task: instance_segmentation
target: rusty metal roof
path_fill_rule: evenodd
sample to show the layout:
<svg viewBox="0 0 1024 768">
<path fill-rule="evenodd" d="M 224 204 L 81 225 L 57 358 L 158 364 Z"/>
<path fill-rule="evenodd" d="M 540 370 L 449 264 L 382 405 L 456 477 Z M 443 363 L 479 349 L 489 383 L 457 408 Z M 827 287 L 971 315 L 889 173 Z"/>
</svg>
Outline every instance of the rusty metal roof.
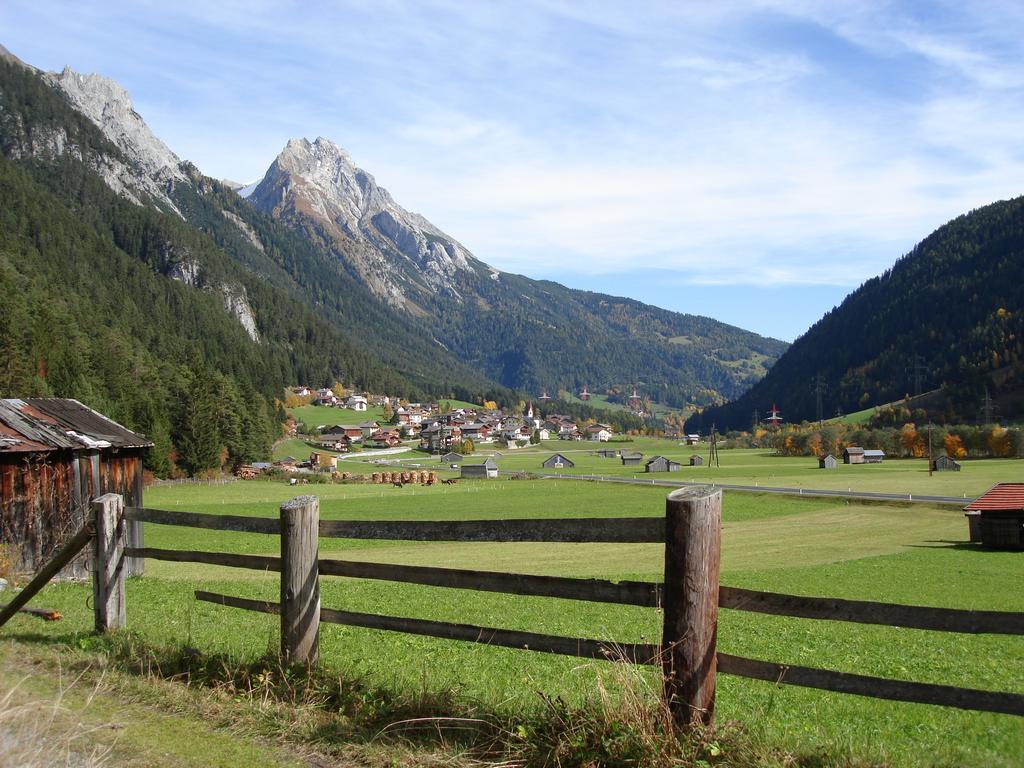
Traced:
<svg viewBox="0 0 1024 768">
<path fill-rule="evenodd" d="M 965 507 L 964 511 L 1003 511 L 1024 510 L 1024 483 L 998 483 L 987 492 Z"/>
<path fill-rule="evenodd" d="M 129 430 L 73 399 L 51 398 L 29 398 L 25 399 L 0 399 L 0 453 L 38 452 L 65 449 L 94 449 L 152 447 L 153 443 L 143 436 Z"/>
</svg>

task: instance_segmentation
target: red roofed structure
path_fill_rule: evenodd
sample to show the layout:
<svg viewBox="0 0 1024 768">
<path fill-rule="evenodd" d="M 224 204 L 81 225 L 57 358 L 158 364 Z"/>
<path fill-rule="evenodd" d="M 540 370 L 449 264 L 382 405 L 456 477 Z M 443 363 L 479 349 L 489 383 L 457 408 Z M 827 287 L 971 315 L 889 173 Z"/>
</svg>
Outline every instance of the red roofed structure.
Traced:
<svg viewBox="0 0 1024 768">
<path fill-rule="evenodd" d="M 965 507 L 964 511 L 969 523 L 970 539 L 973 543 L 979 541 L 984 545 L 998 548 L 1024 550 L 1024 483 L 999 483 Z"/>
</svg>

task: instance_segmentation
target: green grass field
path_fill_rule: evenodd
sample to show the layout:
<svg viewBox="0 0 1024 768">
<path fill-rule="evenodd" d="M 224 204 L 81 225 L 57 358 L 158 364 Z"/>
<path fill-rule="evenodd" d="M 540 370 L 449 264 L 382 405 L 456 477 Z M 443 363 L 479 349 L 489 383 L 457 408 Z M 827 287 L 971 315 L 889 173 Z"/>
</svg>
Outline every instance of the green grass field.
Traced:
<svg viewBox="0 0 1024 768">
<path fill-rule="evenodd" d="M 476 455 L 482 457 L 499 453 L 498 463 L 501 470 L 546 471 L 569 475 L 599 475 L 699 482 L 826 489 L 870 491 L 932 495 L 976 497 L 997 482 L 1021 480 L 1024 475 L 1024 461 L 1010 459 L 963 460 L 961 472 L 938 472 L 929 477 L 926 459 L 888 460 L 878 465 L 840 465 L 836 470 L 820 470 L 814 457 L 779 457 L 764 449 L 719 450 L 721 467 L 692 467 L 688 465 L 689 455 L 698 454 L 707 462 L 708 445 L 684 446 L 673 440 L 639 437 L 630 442 L 593 443 L 552 440 L 541 444 L 511 451 L 482 444 L 477 447 Z M 596 453 L 600 448 L 623 449 L 643 452 L 645 461 L 655 455 L 662 455 L 682 462 L 684 466 L 680 472 L 646 475 L 643 467 L 624 467 L 619 460 L 598 457 Z M 556 451 L 575 461 L 575 468 L 560 470 L 542 470 L 541 462 Z M 406 456 L 403 461 L 426 461 L 421 453 L 417 458 Z"/>
<path fill-rule="evenodd" d="M 966 525 L 958 509 L 725 492 L 722 583 L 758 589 L 937 606 L 1024 611 L 1024 592 L 1016 587 L 1022 568 L 1020 553 L 987 552 L 965 545 Z M 908 764 L 1019 766 L 1024 749 L 1024 729 L 1019 718 L 879 701 L 720 676 L 717 717 L 737 721 L 787 747 Z M 721 612 L 718 645 L 724 651 L 768 660 L 970 687 L 1024 692 L 1024 642 L 1021 638 L 959 635 Z M 612 676 L 610 664 L 346 627 L 323 626 L 320 649 L 326 666 L 360 673 L 386 689 L 450 691 L 502 711 L 540 706 L 537 690 L 575 702 L 596 695 L 596 680 Z M 526 517 L 650 516 L 663 514 L 665 489 L 583 482 L 498 480 L 429 487 L 334 485 L 312 487 L 326 519 L 460 519 Z M 620 641 L 657 641 L 661 617 L 655 610 L 326 577 L 322 582 L 323 606 Z M 277 600 L 278 576 L 218 567 L 148 561 L 146 576 L 129 582 L 129 627 L 154 641 L 175 641 L 250 658 L 278 644 L 274 618 L 194 601 L 195 588 Z M 658 545 L 459 544 L 321 540 L 321 556 L 570 576 L 659 580 L 664 550 Z M 173 486 L 146 490 L 146 506 L 230 514 L 271 516 L 296 490 L 280 482 L 252 481 L 220 486 Z M 49 587 L 37 602 L 64 610 L 66 621 L 48 626 L 19 616 L 10 627 L 40 642 L 74 642 L 92 627 L 86 586 L 64 584 Z M 148 525 L 145 538 L 149 546 L 273 554 L 278 545 L 275 537 Z"/>
<path fill-rule="evenodd" d="M 322 406 L 303 406 L 289 409 L 289 413 L 296 419 L 311 428 L 328 427 L 336 424 L 349 425 L 359 424 L 368 421 L 377 421 L 383 423 L 383 407 L 369 407 L 365 412 L 359 412 L 344 408 L 337 408 Z"/>
</svg>

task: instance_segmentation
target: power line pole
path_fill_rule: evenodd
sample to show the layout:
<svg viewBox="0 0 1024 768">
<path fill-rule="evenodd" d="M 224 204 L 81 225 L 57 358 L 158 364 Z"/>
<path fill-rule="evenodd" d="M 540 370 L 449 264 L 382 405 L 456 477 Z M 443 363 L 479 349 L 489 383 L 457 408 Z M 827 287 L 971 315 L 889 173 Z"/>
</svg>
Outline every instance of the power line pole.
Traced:
<svg viewBox="0 0 1024 768">
<path fill-rule="evenodd" d="M 710 467 L 713 461 L 716 467 L 720 467 L 717 444 L 718 433 L 717 432 L 716 427 L 713 423 L 711 430 L 708 466 Z"/>
<path fill-rule="evenodd" d="M 914 396 L 920 396 L 922 389 L 922 381 L 930 372 L 928 367 L 925 363 L 924 358 L 919 354 L 915 354 L 912 359 L 912 364 L 908 366 L 907 370 L 911 377 L 914 389 Z"/>
<path fill-rule="evenodd" d="M 814 393 L 816 398 L 816 411 L 819 429 L 823 426 L 823 401 L 822 397 L 826 387 L 824 376 L 820 373 L 817 373 L 812 380 L 811 389 Z"/>
<path fill-rule="evenodd" d="M 987 386 L 984 387 L 984 395 L 981 413 L 983 419 L 982 424 L 991 424 L 994 420 L 994 413 L 996 409 Z"/>
</svg>

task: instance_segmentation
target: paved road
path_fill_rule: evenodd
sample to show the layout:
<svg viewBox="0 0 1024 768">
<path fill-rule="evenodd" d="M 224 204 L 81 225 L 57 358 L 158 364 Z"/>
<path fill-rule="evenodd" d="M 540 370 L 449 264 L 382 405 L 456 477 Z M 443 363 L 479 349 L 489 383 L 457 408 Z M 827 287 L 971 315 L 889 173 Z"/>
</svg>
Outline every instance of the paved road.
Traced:
<svg viewBox="0 0 1024 768">
<path fill-rule="evenodd" d="M 907 494 L 860 491 L 849 491 L 732 484 L 621 477 L 597 475 L 574 475 L 550 473 L 530 473 L 545 479 L 582 479 L 595 481 L 667 487 L 675 487 L 709 485 L 719 488 L 755 492 L 822 497 L 834 497 L 911 502 L 953 504 L 963 507 L 974 498 Z M 502 474 L 515 474 L 502 470 Z"/>
</svg>

